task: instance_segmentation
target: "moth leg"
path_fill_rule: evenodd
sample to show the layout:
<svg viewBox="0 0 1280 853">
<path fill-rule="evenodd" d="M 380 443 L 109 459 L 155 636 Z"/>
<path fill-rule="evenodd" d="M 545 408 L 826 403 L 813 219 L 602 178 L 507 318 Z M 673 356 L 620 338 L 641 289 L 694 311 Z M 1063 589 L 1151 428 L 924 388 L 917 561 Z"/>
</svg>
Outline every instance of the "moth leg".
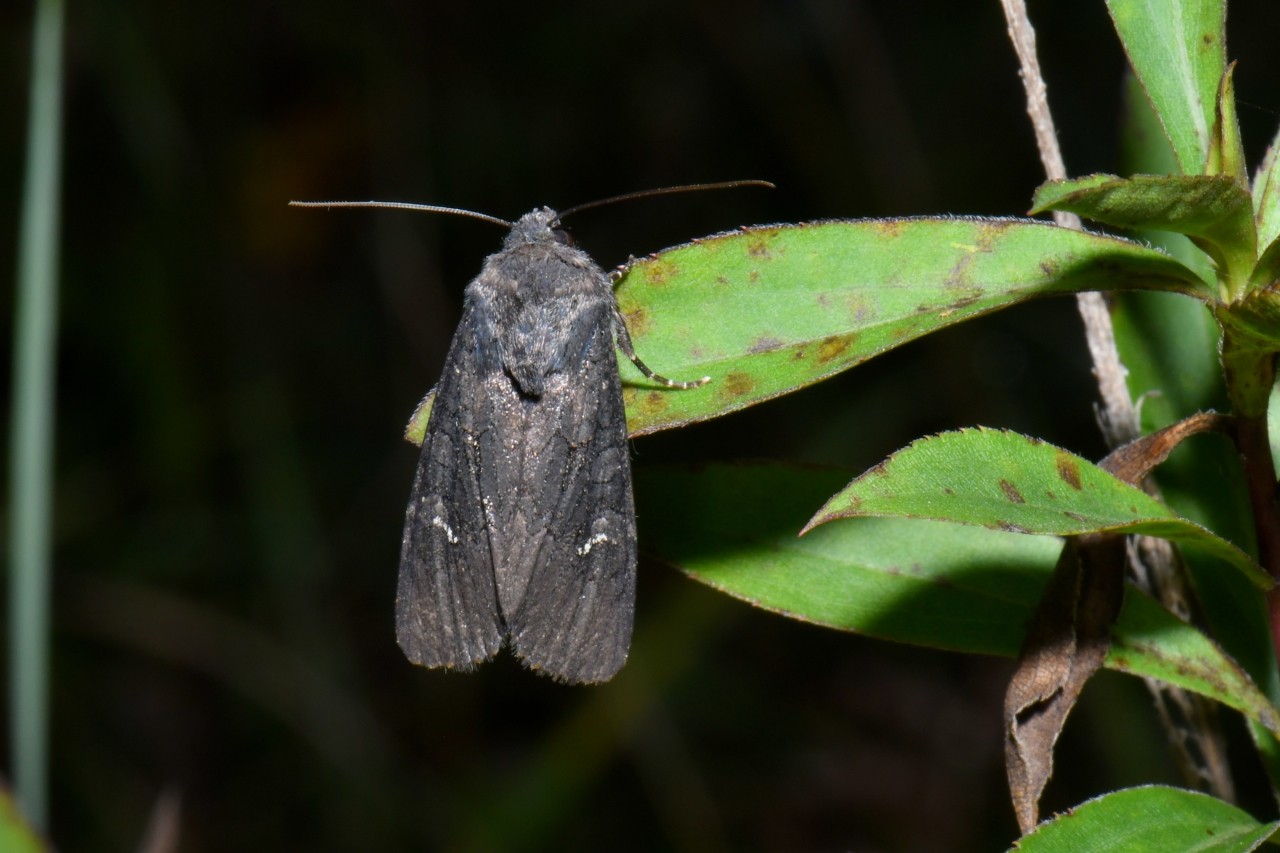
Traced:
<svg viewBox="0 0 1280 853">
<path fill-rule="evenodd" d="M 623 317 L 621 313 L 615 305 L 613 310 L 615 334 L 618 345 L 631 362 L 636 366 L 645 377 L 666 387 L 686 390 L 698 387 L 710 381 L 711 376 L 705 376 L 697 380 L 684 382 L 669 379 L 653 371 L 640 359 L 636 353 Z"/>
</svg>

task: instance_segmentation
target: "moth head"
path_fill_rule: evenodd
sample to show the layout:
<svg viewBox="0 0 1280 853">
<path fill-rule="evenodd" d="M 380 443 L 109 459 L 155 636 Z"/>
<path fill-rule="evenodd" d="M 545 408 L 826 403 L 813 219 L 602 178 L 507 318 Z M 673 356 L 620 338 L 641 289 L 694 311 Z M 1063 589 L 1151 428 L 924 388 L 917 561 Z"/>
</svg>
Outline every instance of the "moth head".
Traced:
<svg viewBox="0 0 1280 853">
<path fill-rule="evenodd" d="M 545 244 L 552 243 L 569 246 L 573 246 L 573 239 L 560 223 L 560 215 L 548 206 L 535 209 L 524 215 L 513 224 L 504 244 L 505 248 L 528 244 Z"/>
</svg>

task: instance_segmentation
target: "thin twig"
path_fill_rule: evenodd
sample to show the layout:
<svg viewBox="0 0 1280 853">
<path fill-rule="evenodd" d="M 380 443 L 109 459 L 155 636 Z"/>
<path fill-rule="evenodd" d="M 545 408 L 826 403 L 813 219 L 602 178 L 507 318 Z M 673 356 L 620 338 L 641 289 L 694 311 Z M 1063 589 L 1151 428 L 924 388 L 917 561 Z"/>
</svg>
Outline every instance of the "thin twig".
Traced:
<svg viewBox="0 0 1280 853">
<path fill-rule="evenodd" d="M 1093 363 L 1102 403 L 1099 412 L 1100 424 L 1109 447 L 1116 447 L 1136 439 L 1140 433 L 1138 416 L 1127 389 L 1126 378 L 1127 372 L 1120 361 L 1109 311 L 1104 296 L 1095 292 L 1077 294 L 1077 303 L 1085 328 L 1086 339 Z M 1023 0 L 1001 0 L 1010 36 L 1021 65 L 1020 73 L 1026 94 L 1028 113 L 1031 119 L 1046 176 L 1052 180 L 1066 179 L 1067 175 L 1047 99 L 1047 89 L 1038 64 L 1034 31 L 1030 23 Z M 1054 212 L 1055 222 L 1062 227 L 1083 230 L 1079 217 L 1069 212 Z"/>
</svg>

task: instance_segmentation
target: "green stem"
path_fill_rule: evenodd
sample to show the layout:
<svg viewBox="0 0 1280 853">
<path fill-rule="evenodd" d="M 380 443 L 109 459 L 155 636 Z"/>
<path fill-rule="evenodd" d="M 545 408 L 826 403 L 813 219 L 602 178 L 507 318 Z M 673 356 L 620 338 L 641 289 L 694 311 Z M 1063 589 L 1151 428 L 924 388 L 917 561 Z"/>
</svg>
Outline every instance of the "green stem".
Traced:
<svg viewBox="0 0 1280 853">
<path fill-rule="evenodd" d="M 1259 562 L 1273 578 L 1280 580 L 1280 517 L 1277 513 L 1275 468 L 1267 432 L 1266 417 L 1237 418 L 1237 441 L 1245 472 L 1249 498 L 1254 516 Z M 1268 591 L 1267 606 L 1274 652 L 1280 661 L 1280 585 Z"/>
<path fill-rule="evenodd" d="M 1280 508 L 1277 504 L 1277 479 L 1267 428 L 1267 407 L 1275 381 L 1276 353 L 1268 346 L 1262 346 L 1243 328 L 1224 324 L 1221 354 L 1228 393 L 1235 413 L 1237 447 L 1241 456 L 1254 523 L 1259 563 L 1275 579 L 1280 581 Z M 1280 586 L 1269 593 L 1267 603 L 1274 651 L 1280 660 Z"/>
<path fill-rule="evenodd" d="M 1277 514 L 1275 468 L 1268 436 L 1266 418 L 1264 414 L 1263 417 L 1237 417 L 1237 441 L 1245 471 L 1250 502 L 1254 512 L 1259 562 L 1275 579 L 1280 580 L 1280 518 Z"/>
<path fill-rule="evenodd" d="M 33 34 L 27 160 L 20 226 L 14 342 L 10 485 L 12 530 L 10 542 L 11 733 L 16 795 L 30 823 L 40 830 L 47 827 L 48 664 L 50 593 L 50 546 L 57 292 L 56 288 L 61 150 L 61 80 L 64 0 L 41 0 L 36 4 Z"/>
</svg>

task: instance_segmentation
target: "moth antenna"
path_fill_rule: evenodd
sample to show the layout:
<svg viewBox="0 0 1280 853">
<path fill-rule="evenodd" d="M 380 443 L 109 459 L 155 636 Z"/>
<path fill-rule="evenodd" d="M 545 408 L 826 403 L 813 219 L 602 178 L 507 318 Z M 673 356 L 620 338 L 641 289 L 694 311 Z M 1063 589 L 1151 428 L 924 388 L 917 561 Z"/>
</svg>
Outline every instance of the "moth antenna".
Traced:
<svg viewBox="0 0 1280 853">
<path fill-rule="evenodd" d="M 747 179 L 723 182 L 683 185 L 637 191 L 614 196 L 573 206 L 559 213 L 560 220 L 570 215 L 585 210 L 624 201 L 670 194 L 708 190 L 727 189 L 741 187 L 755 187 L 776 188 L 773 183 L 762 180 Z"/>
<path fill-rule="evenodd" d="M 638 356 L 635 351 L 622 314 L 615 309 L 615 314 L 616 337 L 618 345 L 629 359 L 640 371 L 645 377 L 666 387 L 687 390 L 698 387 L 710 381 L 711 376 L 705 376 L 697 380 L 689 381 L 678 381 L 669 379 L 651 370 Z"/>
<path fill-rule="evenodd" d="M 513 226 L 511 222 L 489 215 L 465 209 L 433 205 L 401 202 L 359 201 L 336 201 L 314 202 L 290 201 L 288 206 L 315 208 L 368 208 L 401 209 L 422 212 L 440 213 L 474 218 L 509 228 Z"/>
</svg>

